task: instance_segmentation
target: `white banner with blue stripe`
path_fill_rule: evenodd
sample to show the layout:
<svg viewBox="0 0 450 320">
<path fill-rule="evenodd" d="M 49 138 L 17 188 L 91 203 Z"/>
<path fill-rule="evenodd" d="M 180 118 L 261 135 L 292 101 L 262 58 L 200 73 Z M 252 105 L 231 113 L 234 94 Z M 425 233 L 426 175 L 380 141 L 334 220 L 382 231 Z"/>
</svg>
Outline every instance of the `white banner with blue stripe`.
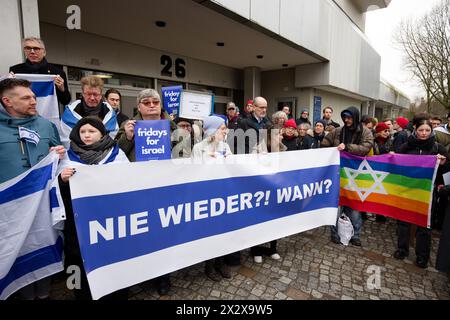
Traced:
<svg viewBox="0 0 450 320">
<path fill-rule="evenodd" d="M 15 178 L 0 184 L 0 300 L 5 299 L 18 290 L 29 284 L 63 270 L 62 255 L 62 240 L 56 227 L 60 227 L 60 222 L 66 218 L 62 201 L 58 191 L 56 175 L 59 156 L 53 152 L 32 168 Z"/>
<path fill-rule="evenodd" d="M 84 263 L 93 298 L 96 299 L 115 291 L 215 257 L 221 256 L 273 240 L 322 226 L 336 224 L 339 192 L 339 152 L 335 148 L 256 155 L 238 155 L 213 163 L 186 163 L 186 159 L 167 160 L 105 166 L 81 166 L 70 181 L 76 227 Z"/>
<path fill-rule="evenodd" d="M 16 78 L 24 79 L 30 81 L 32 85 L 31 88 L 34 93 L 35 93 L 37 101 L 37 105 L 36 107 L 39 115 L 47 119 L 55 124 L 58 128 L 60 127 L 59 110 L 59 106 L 57 98 L 56 91 L 54 83 L 54 79 L 55 75 L 26 74 L 15 74 Z"/>
</svg>

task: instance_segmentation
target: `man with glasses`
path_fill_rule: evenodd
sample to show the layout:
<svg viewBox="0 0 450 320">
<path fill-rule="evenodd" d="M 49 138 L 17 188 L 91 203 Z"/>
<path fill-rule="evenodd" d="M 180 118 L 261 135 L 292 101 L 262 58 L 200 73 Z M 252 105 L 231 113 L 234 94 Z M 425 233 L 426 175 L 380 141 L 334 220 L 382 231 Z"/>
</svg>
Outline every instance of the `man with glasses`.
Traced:
<svg viewBox="0 0 450 320">
<path fill-rule="evenodd" d="M 15 74 L 50 74 L 55 75 L 54 79 L 56 88 L 56 92 L 59 103 L 65 106 L 71 102 L 71 95 L 68 88 L 66 75 L 64 71 L 49 63 L 47 61 L 45 57 L 46 55 L 45 44 L 40 38 L 30 37 L 22 41 L 24 53 L 26 57 L 25 63 L 18 64 L 10 67 L 10 73 Z"/>
<path fill-rule="evenodd" d="M 103 101 L 103 97 L 102 92 L 104 84 L 102 79 L 95 76 L 89 76 L 81 78 L 82 95 L 81 99 L 75 101 L 66 107 L 61 119 L 61 140 L 68 149 L 69 143 L 69 136 L 72 129 L 79 120 L 87 116 L 96 116 L 101 119 L 107 130 L 111 138 L 114 139 L 119 128 L 118 125 L 115 111 L 107 102 Z"/>
</svg>

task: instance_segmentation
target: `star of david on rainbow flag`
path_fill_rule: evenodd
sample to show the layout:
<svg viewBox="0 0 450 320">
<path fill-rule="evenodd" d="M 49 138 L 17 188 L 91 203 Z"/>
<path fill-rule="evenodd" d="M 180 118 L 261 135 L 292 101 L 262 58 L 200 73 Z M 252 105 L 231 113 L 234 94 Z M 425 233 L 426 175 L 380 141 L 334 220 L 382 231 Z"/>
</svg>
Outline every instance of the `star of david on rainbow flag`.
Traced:
<svg viewBox="0 0 450 320">
<path fill-rule="evenodd" d="M 437 156 L 420 156 L 397 154 L 390 154 L 368 157 L 360 157 L 342 151 L 341 156 L 340 205 L 347 206 L 355 210 L 379 214 L 425 227 L 430 227 L 430 217 L 433 187 L 438 165 Z"/>
</svg>

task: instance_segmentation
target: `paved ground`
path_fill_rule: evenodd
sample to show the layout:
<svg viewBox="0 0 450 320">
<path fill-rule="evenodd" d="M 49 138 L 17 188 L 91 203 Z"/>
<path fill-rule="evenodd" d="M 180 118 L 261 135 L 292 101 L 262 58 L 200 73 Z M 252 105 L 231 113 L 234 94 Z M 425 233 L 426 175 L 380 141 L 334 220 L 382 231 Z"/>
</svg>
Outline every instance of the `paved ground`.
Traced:
<svg viewBox="0 0 450 320">
<path fill-rule="evenodd" d="M 413 262 L 415 258 L 413 247 L 409 259 L 402 261 L 395 260 L 392 255 L 395 250 L 396 237 L 395 232 L 395 222 L 390 220 L 385 224 L 375 223 L 371 218 L 364 224 L 361 238 L 363 247 L 337 245 L 330 242 L 330 232 L 327 226 L 280 240 L 278 244 L 281 260 L 275 261 L 267 257 L 262 264 L 255 264 L 247 249 L 242 252 L 242 266 L 234 269 L 232 279 L 214 283 L 203 274 L 203 263 L 172 273 L 172 289 L 168 296 L 159 297 L 154 282 L 150 281 L 131 287 L 129 298 L 133 300 L 180 299 L 184 300 L 227 299 L 300 300 L 322 299 L 389 300 L 395 299 L 450 300 L 450 284 L 446 275 L 438 272 L 434 269 L 436 251 L 439 240 L 439 234 L 433 233 L 433 248 L 430 266 L 426 270 L 417 268 Z M 60 277 L 52 286 L 51 299 L 73 299 L 73 295 L 65 286 L 65 280 Z M 372 288 L 366 283 L 377 284 L 374 275 L 377 268 L 380 272 L 380 289 Z"/>
</svg>

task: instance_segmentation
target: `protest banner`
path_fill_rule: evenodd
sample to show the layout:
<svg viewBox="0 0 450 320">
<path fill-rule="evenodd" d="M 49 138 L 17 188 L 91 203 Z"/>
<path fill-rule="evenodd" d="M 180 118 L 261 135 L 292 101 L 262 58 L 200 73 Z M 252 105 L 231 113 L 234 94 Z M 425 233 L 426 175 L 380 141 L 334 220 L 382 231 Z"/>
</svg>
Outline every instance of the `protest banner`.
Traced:
<svg viewBox="0 0 450 320">
<path fill-rule="evenodd" d="M 273 240 L 322 226 L 336 224 L 339 190 L 339 152 L 333 148 L 260 155 L 235 155 L 214 163 L 186 164 L 185 159 L 99 166 L 88 166 L 77 169 L 77 173 L 70 181 L 77 232 L 84 264 L 92 295 L 96 299 L 115 291 L 215 257 L 221 256 Z"/>
<path fill-rule="evenodd" d="M 34 282 L 63 270 L 62 253 L 62 238 L 55 226 L 65 219 L 65 213 L 61 197 L 58 191 L 56 172 L 59 159 L 57 153 L 51 153 L 35 166 L 15 178 L 0 184 L 0 300 L 3 300 L 18 290 Z"/>
<path fill-rule="evenodd" d="M 348 206 L 356 210 L 384 215 L 399 220 L 412 223 L 424 227 L 430 227 L 433 187 L 438 165 L 437 156 L 422 156 L 398 154 L 388 154 L 377 156 L 361 157 L 344 152 L 341 155 L 341 180 L 340 205 Z"/>
<path fill-rule="evenodd" d="M 169 115 L 173 115 L 175 118 L 178 115 L 181 98 L 181 94 L 183 90 L 183 86 L 172 86 L 170 87 L 162 87 L 163 105 L 164 109 L 166 110 Z"/>
<path fill-rule="evenodd" d="M 190 119 L 197 119 L 201 120 L 213 113 L 214 100 L 214 96 L 208 93 L 191 91 L 183 91 L 181 94 L 181 100 L 180 104 L 179 117 Z"/>
<path fill-rule="evenodd" d="M 136 161 L 162 160 L 171 159 L 170 122 L 169 120 L 147 120 L 145 121 L 137 121 L 135 127 L 135 139 Z"/>
</svg>

